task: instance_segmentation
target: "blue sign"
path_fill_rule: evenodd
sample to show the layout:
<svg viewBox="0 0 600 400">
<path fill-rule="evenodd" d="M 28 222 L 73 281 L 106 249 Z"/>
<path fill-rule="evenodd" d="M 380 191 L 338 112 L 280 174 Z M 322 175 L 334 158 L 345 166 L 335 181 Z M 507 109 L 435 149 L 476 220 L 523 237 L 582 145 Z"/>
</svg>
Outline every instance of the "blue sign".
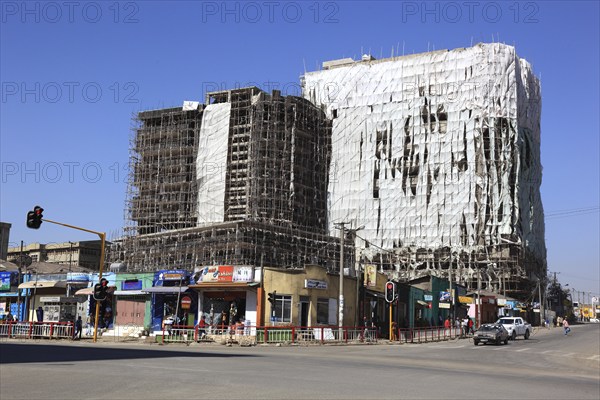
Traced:
<svg viewBox="0 0 600 400">
<path fill-rule="evenodd" d="M 13 275 L 13 273 L 8 271 L 9 272 L 0 272 L 0 291 L 10 291 L 11 287 L 11 275 Z"/>
<path fill-rule="evenodd" d="M 122 290 L 141 290 L 142 288 L 142 280 L 136 280 L 128 280 L 122 281 L 122 282 L 121 286 Z"/>
</svg>

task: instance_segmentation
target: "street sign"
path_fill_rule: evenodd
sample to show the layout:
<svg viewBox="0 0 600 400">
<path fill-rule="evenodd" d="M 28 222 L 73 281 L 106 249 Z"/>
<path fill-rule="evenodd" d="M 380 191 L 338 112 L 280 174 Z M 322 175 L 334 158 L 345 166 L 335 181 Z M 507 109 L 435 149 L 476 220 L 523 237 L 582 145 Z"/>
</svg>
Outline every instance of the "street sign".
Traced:
<svg viewBox="0 0 600 400">
<path fill-rule="evenodd" d="M 192 301 L 192 299 L 188 296 L 183 296 L 181 299 L 181 308 L 184 309 L 190 309 Z"/>
</svg>

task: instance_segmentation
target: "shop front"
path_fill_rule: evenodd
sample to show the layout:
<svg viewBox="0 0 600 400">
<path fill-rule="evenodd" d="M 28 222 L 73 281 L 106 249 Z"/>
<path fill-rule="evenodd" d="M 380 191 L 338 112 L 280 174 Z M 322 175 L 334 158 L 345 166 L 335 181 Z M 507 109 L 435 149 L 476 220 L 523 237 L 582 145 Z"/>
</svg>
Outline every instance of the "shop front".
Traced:
<svg viewBox="0 0 600 400">
<path fill-rule="evenodd" d="M 159 270 L 154 274 L 152 287 L 142 289 L 142 292 L 151 295 L 150 320 L 150 326 L 153 331 L 162 331 L 166 325 L 182 325 L 193 326 L 195 323 L 195 313 L 197 309 L 197 301 L 194 301 L 189 289 L 190 277 L 190 272 L 183 270 Z M 187 300 L 188 296 L 190 299 L 189 308 Z M 182 302 L 185 298 L 184 305 L 182 307 Z"/>
<path fill-rule="evenodd" d="M 113 327 L 114 321 L 114 306 L 115 300 L 114 293 L 116 289 L 116 274 L 113 272 L 102 273 L 102 278 L 108 280 L 108 289 L 106 299 L 100 302 L 98 324 L 100 328 L 109 329 Z M 94 322 L 95 314 L 96 301 L 93 296 L 94 285 L 100 281 L 99 274 L 94 272 L 90 277 L 89 287 L 77 290 L 75 293 L 76 296 L 83 296 L 88 299 L 86 309 L 81 312 L 82 319 L 86 321 L 88 314 Z"/>
<path fill-rule="evenodd" d="M 266 298 L 263 302 L 263 316 L 265 324 L 276 325 L 314 326 L 325 325 L 338 325 L 339 317 L 339 274 L 335 273 L 331 274 L 323 267 L 314 265 L 307 265 L 301 269 L 293 269 L 265 268 L 262 284 Z M 343 326 L 355 326 L 358 312 L 357 303 L 357 281 L 356 277 L 344 276 L 343 315 Z M 267 301 L 270 297 L 274 301 Z"/>
<path fill-rule="evenodd" d="M 241 324 L 254 327 L 257 323 L 257 291 L 254 279 L 254 267 L 248 266 L 210 266 L 198 268 L 194 275 L 196 283 L 189 286 L 196 294 L 198 309 L 197 321 L 204 320 L 205 325 L 217 328 L 223 328 L 235 324 Z"/>
<path fill-rule="evenodd" d="M 38 321 L 36 322 L 48 321 L 48 318 L 60 319 L 61 312 L 60 311 L 61 307 L 59 304 L 59 310 L 56 311 L 57 304 L 51 304 L 57 301 L 45 301 L 49 298 L 55 300 L 59 298 L 58 304 L 62 302 L 61 297 L 66 297 L 67 279 L 66 274 L 36 274 L 32 276 L 30 275 L 23 276 L 26 280 L 17 287 L 21 290 L 26 290 L 27 302 L 27 321 Z M 70 301 L 67 307 L 66 303 L 63 313 L 65 319 L 71 313 L 70 308 L 72 305 Z M 51 316 L 45 314 L 46 310 Z M 43 302 L 41 298 L 45 298 Z"/>
<path fill-rule="evenodd" d="M 18 271 L 2 271 L 0 274 L 0 321 L 5 320 L 9 314 L 14 317 L 15 316 L 21 321 L 23 314 L 23 297 L 19 296 L 18 281 Z"/>
<path fill-rule="evenodd" d="M 145 328 L 150 328 L 151 322 L 151 295 L 142 290 L 152 287 L 154 273 L 147 273 L 131 274 L 127 273 L 125 274 L 117 274 L 116 279 L 116 283 L 117 289 L 114 293 L 115 303 L 115 325 L 123 327 L 134 327 L 138 329 Z"/>
</svg>

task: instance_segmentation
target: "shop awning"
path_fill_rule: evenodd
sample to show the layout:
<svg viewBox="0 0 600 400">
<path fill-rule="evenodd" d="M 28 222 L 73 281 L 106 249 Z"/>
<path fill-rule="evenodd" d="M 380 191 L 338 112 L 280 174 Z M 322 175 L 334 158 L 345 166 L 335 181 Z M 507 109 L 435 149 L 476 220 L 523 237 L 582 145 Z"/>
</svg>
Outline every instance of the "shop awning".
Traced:
<svg viewBox="0 0 600 400">
<path fill-rule="evenodd" d="M 30 281 L 22 283 L 18 286 L 19 289 L 50 288 L 58 287 L 61 288 L 66 288 L 67 282 L 65 281 L 37 281 L 33 280 L 35 281 Z"/>
<path fill-rule="evenodd" d="M 113 294 L 116 296 L 127 296 L 142 295 L 146 295 L 149 293 L 144 292 L 141 290 L 116 290 Z"/>
<path fill-rule="evenodd" d="M 427 306 L 430 305 L 426 302 L 422 300 L 417 300 L 417 303 L 424 306 Z"/>
<path fill-rule="evenodd" d="M 198 283 L 188 287 L 194 289 L 207 288 L 240 288 L 249 287 L 251 282 L 207 282 L 205 283 Z"/>
<path fill-rule="evenodd" d="M 166 294 L 173 293 L 184 292 L 188 290 L 188 286 L 154 286 L 156 287 L 147 288 L 142 290 L 142 292 L 146 293 L 161 294 Z"/>
<path fill-rule="evenodd" d="M 75 294 L 76 295 L 84 295 L 88 296 L 93 295 L 94 287 L 86 287 L 88 288 L 83 288 L 76 291 Z M 114 286 L 109 286 L 108 288 L 108 292 L 110 293 L 114 291 L 115 291 L 116 287 Z"/>
</svg>

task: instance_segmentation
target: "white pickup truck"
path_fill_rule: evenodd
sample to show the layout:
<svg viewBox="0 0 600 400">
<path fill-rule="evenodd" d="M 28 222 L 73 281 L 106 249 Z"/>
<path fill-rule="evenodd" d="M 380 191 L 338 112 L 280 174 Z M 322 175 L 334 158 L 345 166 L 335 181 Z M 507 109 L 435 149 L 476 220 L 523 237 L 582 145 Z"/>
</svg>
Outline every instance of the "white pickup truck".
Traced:
<svg viewBox="0 0 600 400">
<path fill-rule="evenodd" d="M 523 336 L 527 340 L 530 336 L 532 332 L 532 326 L 527 322 L 520 317 L 502 317 L 495 323 L 503 325 L 508 332 L 511 339 L 514 340 L 519 336 Z"/>
</svg>

